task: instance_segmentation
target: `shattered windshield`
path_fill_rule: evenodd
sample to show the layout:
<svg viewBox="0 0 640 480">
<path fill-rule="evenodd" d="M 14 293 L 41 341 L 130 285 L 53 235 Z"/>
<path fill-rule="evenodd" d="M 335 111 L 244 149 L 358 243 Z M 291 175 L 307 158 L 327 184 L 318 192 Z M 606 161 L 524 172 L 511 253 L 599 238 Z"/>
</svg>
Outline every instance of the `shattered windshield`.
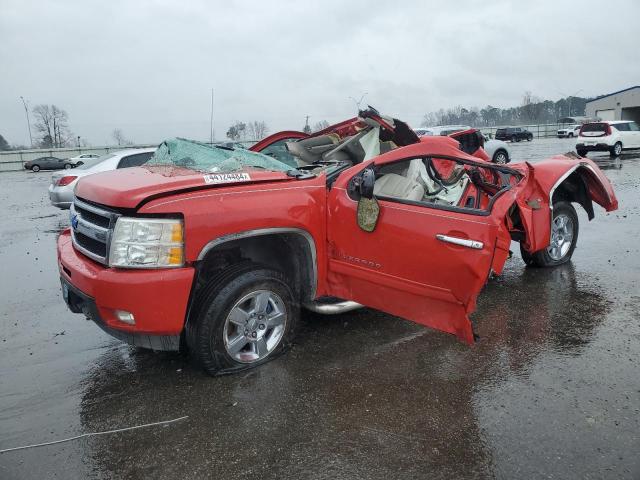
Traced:
<svg viewBox="0 0 640 480">
<path fill-rule="evenodd" d="M 272 171 L 277 171 L 288 172 L 292 167 L 270 156 L 240 148 L 232 148 L 221 146 L 212 146 L 189 140 L 177 138 L 164 141 L 145 165 L 173 165 L 198 171 L 214 173 L 227 173 L 239 171 L 245 168 L 257 168 Z"/>
</svg>

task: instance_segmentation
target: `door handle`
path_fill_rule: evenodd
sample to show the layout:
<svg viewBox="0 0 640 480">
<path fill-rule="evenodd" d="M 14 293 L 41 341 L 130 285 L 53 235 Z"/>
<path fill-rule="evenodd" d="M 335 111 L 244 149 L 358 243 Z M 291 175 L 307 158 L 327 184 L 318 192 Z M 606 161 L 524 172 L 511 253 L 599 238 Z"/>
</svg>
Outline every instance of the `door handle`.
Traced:
<svg viewBox="0 0 640 480">
<path fill-rule="evenodd" d="M 464 239 L 450 236 L 442 234 L 437 234 L 436 237 L 438 240 L 449 243 L 474 249 L 482 249 L 484 245 L 483 242 L 468 239 Z"/>
</svg>

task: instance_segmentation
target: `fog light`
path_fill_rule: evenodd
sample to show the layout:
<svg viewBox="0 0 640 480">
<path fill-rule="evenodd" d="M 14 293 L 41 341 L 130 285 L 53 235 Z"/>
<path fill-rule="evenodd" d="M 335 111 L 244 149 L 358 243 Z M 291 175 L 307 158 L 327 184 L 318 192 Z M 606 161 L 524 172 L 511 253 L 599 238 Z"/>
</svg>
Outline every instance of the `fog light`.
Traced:
<svg viewBox="0 0 640 480">
<path fill-rule="evenodd" d="M 114 312 L 119 321 L 132 325 L 135 325 L 135 321 L 134 316 L 132 313 L 125 311 L 119 310 L 115 310 Z"/>
</svg>

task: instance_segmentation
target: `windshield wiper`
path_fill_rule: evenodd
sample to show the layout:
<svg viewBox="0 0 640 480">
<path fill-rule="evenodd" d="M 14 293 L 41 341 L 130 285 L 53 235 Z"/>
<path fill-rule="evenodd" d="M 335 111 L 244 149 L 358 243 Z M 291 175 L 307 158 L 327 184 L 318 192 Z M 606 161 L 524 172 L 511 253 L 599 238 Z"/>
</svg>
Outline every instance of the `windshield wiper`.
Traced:
<svg viewBox="0 0 640 480">
<path fill-rule="evenodd" d="M 286 172 L 287 176 L 295 178 L 299 180 L 314 178 L 316 177 L 316 174 L 308 172 L 304 172 L 300 170 L 296 169 L 291 169 Z"/>
</svg>

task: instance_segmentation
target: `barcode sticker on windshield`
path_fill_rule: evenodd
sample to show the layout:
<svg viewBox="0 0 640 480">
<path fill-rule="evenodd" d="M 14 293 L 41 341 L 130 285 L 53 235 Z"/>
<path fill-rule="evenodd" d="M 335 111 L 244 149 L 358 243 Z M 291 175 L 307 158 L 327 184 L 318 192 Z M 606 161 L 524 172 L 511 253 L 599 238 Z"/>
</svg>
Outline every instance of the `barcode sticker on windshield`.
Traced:
<svg viewBox="0 0 640 480">
<path fill-rule="evenodd" d="M 219 174 L 207 174 L 203 176 L 204 180 L 206 184 L 214 184 L 229 183 L 250 181 L 252 179 L 248 173 L 221 173 Z"/>
</svg>

